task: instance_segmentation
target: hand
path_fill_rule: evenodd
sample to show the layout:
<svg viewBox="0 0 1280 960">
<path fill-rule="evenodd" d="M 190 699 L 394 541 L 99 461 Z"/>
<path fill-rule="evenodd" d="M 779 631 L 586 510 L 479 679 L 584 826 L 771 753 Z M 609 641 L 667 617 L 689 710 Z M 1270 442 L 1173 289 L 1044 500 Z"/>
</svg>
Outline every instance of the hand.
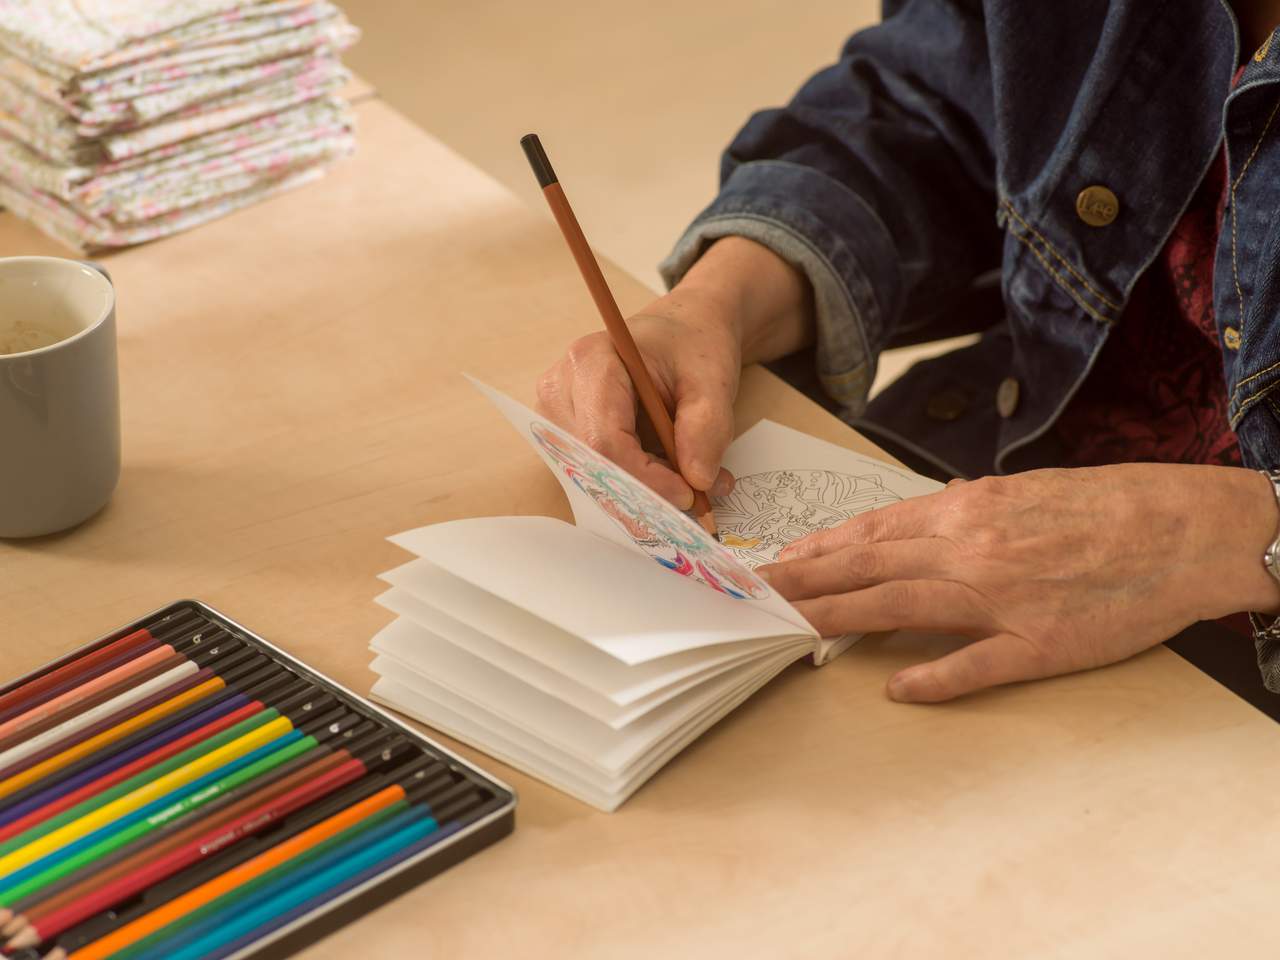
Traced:
<svg viewBox="0 0 1280 960">
<path fill-rule="evenodd" d="M 576 435 L 683 510 L 692 507 L 694 489 L 721 496 L 731 492 L 734 478 L 719 464 L 734 435 L 733 407 L 743 363 L 778 357 L 802 346 L 811 337 L 807 285 L 801 275 L 769 250 L 743 238 L 731 237 L 716 242 L 696 263 L 676 288 L 627 321 L 667 409 L 674 411 L 676 465 L 645 451 L 637 429 L 636 397 L 632 383 L 606 332 L 580 337 L 538 383 L 538 412 Z"/>
<path fill-rule="evenodd" d="M 683 510 L 692 507 L 694 488 L 719 496 L 731 492 L 734 479 L 719 463 L 734 434 L 733 405 L 739 384 L 741 350 L 734 325 L 715 304 L 692 292 L 665 296 L 627 322 L 667 410 L 674 410 L 677 468 L 643 448 L 637 429 L 637 398 L 631 381 L 606 332 L 593 333 L 573 342 L 565 356 L 543 376 L 538 385 L 538 411 L 576 435 Z"/>
<path fill-rule="evenodd" d="M 903 702 L 936 702 L 995 685 L 1056 675 L 1119 661 L 1165 640 L 1195 622 L 1245 610 L 1268 611 L 1280 608 L 1280 590 L 1260 561 L 1276 533 L 1279 514 L 1269 482 L 1257 472 L 1235 468 L 1157 464 L 1132 464 L 1083 469 L 1047 470 L 949 485 L 945 490 L 862 515 L 789 545 L 778 563 L 759 570 L 824 635 L 908 628 L 960 634 L 976 641 L 944 657 L 902 670 L 888 681 L 888 696 Z"/>
</svg>

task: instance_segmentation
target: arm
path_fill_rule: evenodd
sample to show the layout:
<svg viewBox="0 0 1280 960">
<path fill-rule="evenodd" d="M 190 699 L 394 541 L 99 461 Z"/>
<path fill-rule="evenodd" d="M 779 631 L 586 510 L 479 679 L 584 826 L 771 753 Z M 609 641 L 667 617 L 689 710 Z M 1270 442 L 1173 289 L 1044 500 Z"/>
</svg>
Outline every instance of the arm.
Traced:
<svg viewBox="0 0 1280 960">
<path fill-rule="evenodd" d="M 934 308 L 998 261 L 999 237 L 994 218 L 991 83 L 981 6 L 972 0 L 907 0 L 891 4 L 886 22 L 852 37 L 837 64 L 811 78 L 787 107 L 755 115 L 725 154 L 720 195 L 688 230 L 663 268 L 672 290 L 631 320 L 634 335 L 676 417 L 677 471 L 645 454 L 637 437 L 633 395 L 605 337 L 594 335 L 577 341 L 539 383 L 540 408 L 681 506 L 692 500 L 691 487 L 713 490 L 732 481 L 717 465 L 732 436 L 732 407 L 741 363 L 768 360 L 816 343 L 818 368 L 827 390 L 854 412 L 864 405 L 879 351 L 905 323 L 927 323 Z"/>
</svg>

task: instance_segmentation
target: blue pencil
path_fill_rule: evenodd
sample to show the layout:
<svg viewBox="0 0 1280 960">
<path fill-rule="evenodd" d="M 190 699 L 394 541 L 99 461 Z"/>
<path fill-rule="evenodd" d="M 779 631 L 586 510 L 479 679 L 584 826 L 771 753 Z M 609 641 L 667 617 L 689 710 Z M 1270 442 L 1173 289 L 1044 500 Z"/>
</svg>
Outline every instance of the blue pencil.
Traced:
<svg viewBox="0 0 1280 960">
<path fill-rule="evenodd" d="M 4 877 L 0 894 L 111 836 L 145 819 L 188 796 L 196 793 L 225 777 L 259 760 L 301 738 L 301 732 L 295 729 L 278 738 L 145 805 L 27 865 Z"/>
<path fill-rule="evenodd" d="M 141 740 L 133 746 L 112 756 L 89 764 L 80 772 L 60 782 L 39 791 L 0 812 L 0 827 L 5 825 L 161 747 L 185 735 L 250 702 L 244 693 L 234 693 L 228 697 L 195 713 L 183 721 Z"/>
<path fill-rule="evenodd" d="M 315 909 L 388 870 L 407 859 L 454 834 L 463 824 L 459 821 L 449 821 L 435 832 L 418 840 L 390 857 L 364 869 L 318 895 L 273 918 L 268 922 L 230 942 L 224 944 L 202 960 L 215 960 L 226 957 L 284 927 Z"/>
<path fill-rule="evenodd" d="M 292 871 L 268 886 L 254 891 L 253 905 L 245 910 L 236 898 L 227 907 L 175 938 L 167 939 L 133 960 L 191 960 L 208 957 L 212 952 L 241 938 L 258 939 L 259 928 L 279 922 L 279 918 L 295 910 L 307 911 L 309 901 L 323 902 L 337 895 L 337 889 L 366 870 L 385 869 L 384 863 L 402 860 L 424 840 L 439 839 L 440 825 L 419 807 L 407 811 L 308 864 L 302 870 Z"/>
</svg>

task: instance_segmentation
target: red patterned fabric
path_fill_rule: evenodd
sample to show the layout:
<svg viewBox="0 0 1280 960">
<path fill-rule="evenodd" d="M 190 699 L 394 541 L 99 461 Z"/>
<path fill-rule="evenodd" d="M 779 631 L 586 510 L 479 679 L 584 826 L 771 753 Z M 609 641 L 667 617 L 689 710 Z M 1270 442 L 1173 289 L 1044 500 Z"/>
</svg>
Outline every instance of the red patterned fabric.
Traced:
<svg viewBox="0 0 1280 960">
<path fill-rule="evenodd" d="M 1215 323 L 1212 294 L 1215 252 L 1227 193 L 1225 162 L 1221 153 L 1167 242 L 1159 258 L 1138 281 L 1129 305 L 1101 352 L 1092 370 L 1054 428 L 1064 447 L 1067 467 L 1138 461 L 1240 465 L 1238 442 L 1229 425 L 1221 343 Z"/>
</svg>

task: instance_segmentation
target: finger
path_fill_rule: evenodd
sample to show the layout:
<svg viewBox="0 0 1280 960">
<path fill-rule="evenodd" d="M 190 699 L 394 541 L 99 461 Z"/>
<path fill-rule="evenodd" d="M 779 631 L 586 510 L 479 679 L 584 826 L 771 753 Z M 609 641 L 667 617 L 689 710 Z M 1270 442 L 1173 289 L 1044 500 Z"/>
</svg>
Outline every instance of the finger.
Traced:
<svg viewBox="0 0 1280 960">
<path fill-rule="evenodd" d="M 580 362 L 576 370 L 574 390 L 574 432 L 592 447 L 681 509 L 689 509 L 693 502 L 693 493 L 688 483 L 668 465 L 643 449 L 636 432 L 635 394 L 628 376 L 615 356 L 603 355 Z"/>
<path fill-rule="evenodd" d="M 991 620 L 970 589 L 959 583 L 934 580 L 895 580 L 846 593 L 829 595 L 796 601 L 793 605 L 821 636 L 828 636 L 900 629 L 913 629 L 975 636 L 988 633 L 994 628 Z"/>
<path fill-rule="evenodd" d="M 571 389 L 571 374 L 565 362 L 560 361 L 547 370 L 538 381 L 536 391 L 536 411 L 542 416 L 563 429 L 574 432 L 576 425 Z"/>
<path fill-rule="evenodd" d="M 736 483 L 736 477 L 729 471 L 722 467 L 719 471 L 717 478 L 708 492 L 711 496 L 720 497 L 727 496 L 732 493 Z"/>
<path fill-rule="evenodd" d="M 888 682 L 887 693 L 891 699 L 901 702 L 940 702 L 997 685 L 1051 676 L 1064 671 L 1047 658 L 1042 649 L 1025 638 L 1005 633 L 1001 633 L 975 642 L 936 660 L 907 668 L 894 675 Z"/>
<path fill-rule="evenodd" d="M 718 479 L 723 456 L 733 438 L 734 427 L 731 395 L 727 389 L 710 391 L 692 390 L 677 398 L 675 421 L 676 458 L 682 474 L 694 489 L 709 491 Z"/>
<path fill-rule="evenodd" d="M 935 533 L 936 514 L 945 491 L 909 499 L 857 515 L 837 526 L 808 535 L 793 542 L 780 552 L 779 559 L 790 560 L 820 556 L 851 545 L 929 537 Z"/>
<path fill-rule="evenodd" d="M 788 600 L 799 600 L 844 593 L 895 580 L 942 580 L 951 574 L 954 563 L 954 546 L 948 541 L 929 538 L 866 544 L 854 544 L 824 555 L 762 566 L 755 571 Z"/>
</svg>

